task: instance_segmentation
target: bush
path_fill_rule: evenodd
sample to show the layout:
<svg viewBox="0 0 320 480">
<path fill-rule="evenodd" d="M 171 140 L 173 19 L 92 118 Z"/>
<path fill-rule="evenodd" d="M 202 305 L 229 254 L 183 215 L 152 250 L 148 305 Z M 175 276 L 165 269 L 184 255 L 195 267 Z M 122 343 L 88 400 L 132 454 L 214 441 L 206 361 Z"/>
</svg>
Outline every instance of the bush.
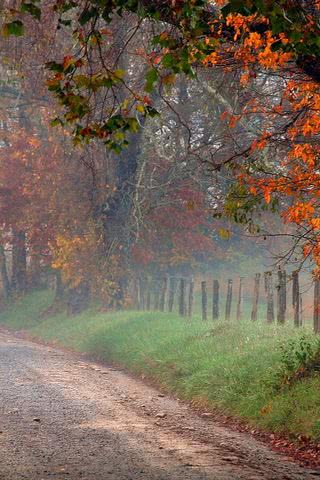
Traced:
<svg viewBox="0 0 320 480">
<path fill-rule="evenodd" d="M 279 388 L 283 388 L 284 386 L 291 385 L 300 379 L 315 374 L 320 374 L 320 339 L 310 335 L 303 334 L 297 339 L 291 340 L 287 343 L 281 346 L 281 352 L 280 365 L 275 377 L 275 387 Z"/>
</svg>

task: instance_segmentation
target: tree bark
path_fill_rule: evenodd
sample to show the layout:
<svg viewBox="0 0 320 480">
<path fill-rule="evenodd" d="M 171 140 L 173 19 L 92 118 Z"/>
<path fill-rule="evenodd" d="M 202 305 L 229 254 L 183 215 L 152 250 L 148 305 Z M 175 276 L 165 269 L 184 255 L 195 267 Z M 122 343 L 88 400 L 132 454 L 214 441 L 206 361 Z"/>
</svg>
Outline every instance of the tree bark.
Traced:
<svg viewBox="0 0 320 480">
<path fill-rule="evenodd" d="M 45 286 L 45 282 L 43 282 L 42 274 L 41 269 L 40 258 L 37 254 L 33 253 L 32 253 L 30 258 L 29 271 L 29 287 L 34 289 L 41 288 Z"/>
<path fill-rule="evenodd" d="M 55 286 L 55 299 L 56 301 L 60 301 L 64 296 L 65 291 L 62 279 L 62 275 L 60 270 L 56 270 L 55 279 L 56 279 Z"/>
<path fill-rule="evenodd" d="M 88 306 L 90 297 L 90 288 L 88 282 L 83 282 L 76 287 L 69 289 L 68 294 L 68 313 L 71 315 L 75 315 L 79 314 L 85 310 Z"/>
</svg>

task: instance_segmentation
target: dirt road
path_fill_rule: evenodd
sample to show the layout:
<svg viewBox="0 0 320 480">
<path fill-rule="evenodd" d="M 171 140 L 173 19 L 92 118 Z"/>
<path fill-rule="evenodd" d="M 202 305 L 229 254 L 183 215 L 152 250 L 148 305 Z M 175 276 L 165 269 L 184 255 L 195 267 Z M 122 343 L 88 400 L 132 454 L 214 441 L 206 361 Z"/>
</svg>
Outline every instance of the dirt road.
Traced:
<svg viewBox="0 0 320 480">
<path fill-rule="evenodd" d="M 45 479 L 66 480 L 202 480 L 315 479 L 316 472 L 310 472 L 288 462 L 251 437 L 222 428 L 209 419 L 200 417 L 184 404 L 163 396 L 153 389 L 119 371 L 83 361 L 71 354 L 36 344 L 0 333 L 0 480 L 38 480 Z"/>
</svg>

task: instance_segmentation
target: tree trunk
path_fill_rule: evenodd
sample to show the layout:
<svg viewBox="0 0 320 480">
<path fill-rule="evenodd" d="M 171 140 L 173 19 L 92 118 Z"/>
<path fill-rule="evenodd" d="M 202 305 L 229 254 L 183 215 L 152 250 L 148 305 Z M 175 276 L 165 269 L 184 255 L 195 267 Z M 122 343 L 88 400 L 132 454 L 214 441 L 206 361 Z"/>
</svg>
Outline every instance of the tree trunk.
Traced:
<svg viewBox="0 0 320 480">
<path fill-rule="evenodd" d="M 1 278 L 3 294 L 4 299 L 6 300 L 10 297 L 11 291 L 10 283 L 7 268 L 7 264 L 5 252 L 4 247 L 3 245 L 0 245 L 0 266 Z"/>
<path fill-rule="evenodd" d="M 226 321 L 230 321 L 231 314 L 232 298 L 232 289 L 233 283 L 232 279 L 229 279 L 228 282 L 227 291 L 226 308 L 225 315 L 225 319 Z"/>
<path fill-rule="evenodd" d="M 62 275 L 60 270 L 56 270 L 55 277 L 56 281 L 55 282 L 55 300 L 57 301 L 61 301 L 59 300 L 63 299 L 65 291 L 62 279 Z"/>
<path fill-rule="evenodd" d="M 278 272 L 277 298 L 277 321 L 280 325 L 285 323 L 286 307 L 286 272 L 279 269 Z"/>
<path fill-rule="evenodd" d="M 29 271 L 29 287 L 35 289 L 39 288 L 43 288 L 46 284 L 43 282 L 41 269 L 40 258 L 36 253 L 32 253 L 30 258 Z"/>
<path fill-rule="evenodd" d="M 260 288 L 260 282 L 261 274 L 259 273 L 258 272 L 255 276 L 254 287 L 253 299 L 253 303 L 251 315 L 251 320 L 253 321 L 257 321 L 258 315 L 258 307 Z"/>
<path fill-rule="evenodd" d="M 314 329 L 314 333 L 319 334 L 320 334 L 320 279 L 316 278 L 314 282 L 314 312 L 313 317 Z"/>
<path fill-rule="evenodd" d="M 241 277 L 240 276 L 239 285 L 238 301 L 237 308 L 237 321 L 241 321 L 242 317 L 243 298 L 243 278 Z"/>
<path fill-rule="evenodd" d="M 202 302 L 202 320 L 206 321 L 207 319 L 207 288 L 206 281 L 202 281 L 201 284 Z"/>
<path fill-rule="evenodd" d="M 90 295 L 90 289 L 88 283 L 83 282 L 76 287 L 70 289 L 68 293 L 68 313 L 71 315 L 75 315 L 79 314 L 87 308 L 89 303 Z"/>
<path fill-rule="evenodd" d="M 265 286 L 267 301 L 267 323 L 273 323 L 274 321 L 274 298 L 273 283 L 273 279 L 272 272 L 265 272 Z"/>
<path fill-rule="evenodd" d="M 215 320 L 219 319 L 219 281 L 217 280 L 213 280 L 213 292 L 212 311 L 212 319 Z"/>
<path fill-rule="evenodd" d="M 26 260 L 27 256 L 26 251 L 26 235 L 24 231 L 18 231 L 14 230 L 13 233 L 12 256 L 12 291 L 19 293 L 25 293 L 27 289 L 27 265 Z"/>
<path fill-rule="evenodd" d="M 118 289 L 117 302 L 121 307 L 127 295 L 126 289 L 128 285 L 127 278 L 131 263 L 131 248 L 133 241 L 132 214 L 133 200 L 135 192 L 136 179 L 138 167 L 138 161 L 140 153 L 142 132 L 140 132 L 135 136 L 130 135 L 128 139 L 129 145 L 118 155 L 114 159 L 115 170 L 114 174 L 115 178 L 114 193 L 106 198 L 104 202 L 97 207 L 97 213 L 102 222 L 104 231 L 104 242 L 106 254 L 110 254 L 115 248 L 122 247 L 118 250 L 120 263 L 119 268 L 123 273 L 118 282 Z"/>
</svg>

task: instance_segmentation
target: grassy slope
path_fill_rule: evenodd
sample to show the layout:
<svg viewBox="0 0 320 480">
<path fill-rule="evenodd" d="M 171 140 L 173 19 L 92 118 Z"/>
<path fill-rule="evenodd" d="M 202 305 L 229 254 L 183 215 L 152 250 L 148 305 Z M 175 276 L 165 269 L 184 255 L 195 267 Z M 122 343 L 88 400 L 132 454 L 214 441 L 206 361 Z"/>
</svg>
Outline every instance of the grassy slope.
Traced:
<svg viewBox="0 0 320 480">
<path fill-rule="evenodd" d="M 143 374 L 154 379 L 169 391 L 200 404 L 219 408 L 224 412 L 241 417 L 254 424 L 269 430 L 297 434 L 305 434 L 320 441 L 320 376 L 314 376 L 276 393 L 273 387 L 274 373 L 279 365 L 281 354 L 280 346 L 301 334 L 289 327 L 280 327 L 244 322 L 232 325 L 232 331 L 223 323 L 204 323 L 196 316 L 191 324 L 175 314 L 145 313 L 139 312 L 98 313 L 93 310 L 71 318 L 60 314 L 43 319 L 40 315 L 52 302 L 51 292 L 36 292 L 23 299 L 0 314 L 0 323 L 15 329 L 26 329 L 31 334 L 47 341 L 54 341 L 62 345 L 71 347 L 79 351 L 94 354 L 96 358 L 119 364 L 138 374 Z"/>
</svg>

